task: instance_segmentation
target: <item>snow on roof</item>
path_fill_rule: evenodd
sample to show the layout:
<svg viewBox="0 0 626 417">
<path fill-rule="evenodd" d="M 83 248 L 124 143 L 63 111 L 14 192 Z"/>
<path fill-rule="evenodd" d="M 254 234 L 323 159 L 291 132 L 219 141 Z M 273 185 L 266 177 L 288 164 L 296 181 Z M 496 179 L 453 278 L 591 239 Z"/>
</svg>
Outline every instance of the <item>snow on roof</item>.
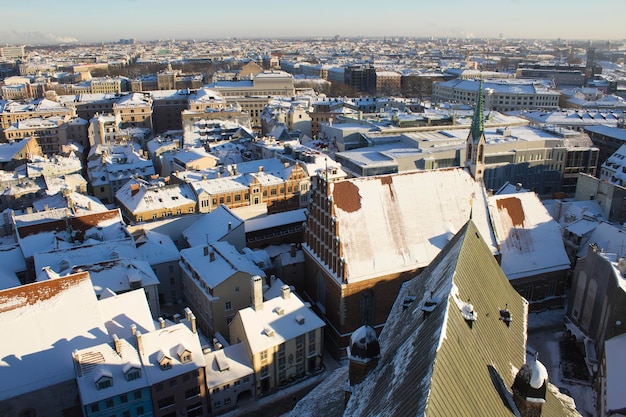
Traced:
<svg viewBox="0 0 626 417">
<path fill-rule="evenodd" d="M 559 226 L 547 211 L 535 193 L 530 192 L 507 195 L 498 195 L 489 197 L 489 208 L 495 235 L 499 242 L 502 255 L 501 267 L 509 279 L 516 279 L 553 271 L 566 270 L 570 268 L 570 262 L 565 250 Z"/>
<path fill-rule="evenodd" d="M 75 349 L 80 349 L 110 341 L 110 336 L 104 323 L 124 315 L 128 322 L 135 322 L 134 314 L 140 307 L 129 309 L 118 304 L 115 311 L 100 310 L 100 305 L 106 301 L 99 302 L 94 293 L 91 281 L 87 273 L 80 273 L 71 276 L 25 285 L 0 292 L 0 331 L 5 337 L 4 342 L 0 344 L 0 400 L 4 400 L 18 395 L 69 380 L 74 379 L 75 375 L 71 353 Z"/>
<path fill-rule="evenodd" d="M 607 136 L 619 140 L 626 141 L 626 129 L 601 125 L 597 126 L 591 126 L 585 127 L 585 131 L 593 133 Z"/>
<path fill-rule="evenodd" d="M 253 355 L 301 335 L 324 326 L 324 321 L 318 317 L 315 313 L 296 296 L 292 293 L 288 298 L 278 297 L 263 302 L 263 308 L 259 310 L 249 307 L 239 310 L 238 315 L 240 316 L 246 338 L 245 342 Z"/>
<path fill-rule="evenodd" d="M 0 245 L 0 264 L 3 271 L 9 272 L 14 274 L 18 272 L 23 272 L 27 270 L 26 262 L 23 254 L 18 244 L 12 244 L 10 245 Z"/>
<path fill-rule="evenodd" d="M 226 242 L 215 242 L 207 246 L 197 246 L 181 250 L 181 257 L 185 267 L 198 274 L 198 279 L 202 280 L 209 288 L 215 288 L 227 279 L 238 272 L 245 272 L 252 276 L 256 275 L 263 276 L 267 275 L 247 257 L 238 252 L 234 246 Z"/>
<path fill-rule="evenodd" d="M 36 252 L 33 257 L 36 276 L 37 281 L 47 280 L 48 276 L 43 268 L 48 267 L 53 271 L 59 274 L 64 275 L 70 272 L 71 268 L 77 265 L 88 265 L 118 259 L 122 257 L 129 259 L 137 259 L 139 255 L 134 242 L 131 238 L 123 240 L 109 241 L 88 244 L 54 250 L 54 249 L 43 252 Z"/>
<path fill-rule="evenodd" d="M 588 240 L 589 244 L 596 244 L 603 253 L 613 253 L 621 255 L 625 255 L 626 243 L 626 232 L 623 228 L 612 225 L 608 223 L 603 222 L 598 224 L 596 228 L 590 233 Z M 581 245 L 576 257 L 584 257 L 589 249 L 589 245 Z"/>
<path fill-rule="evenodd" d="M 203 215 L 189 227 L 182 232 L 183 237 L 185 238 L 189 246 L 198 246 L 216 242 L 228 235 L 229 231 L 229 226 L 234 229 L 240 226 L 244 221 L 234 213 L 226 205 L 222 205 L 209 213 Z"/>
<path fill-rule="evenodd" d="M 484 192 L 465 169 L 455 168 L 432 171 L 415 171 L 380 177 L 365 177 L 329 183 L 329 187 L 337 226 L 337 235 L 341 237 L 341 248 L 345 262 L 345 273 L 349 283 L 377 276 L 424 267 L 429 264 L 453 235 L 463 226 L 473 212 L 482 235 L 489 240 L 490 236 Z M 492 251 L 496 252 L 495 242 L 489 242 Z M 415 196 L 430 196 L 421 200 Z"/>
<path fill-rule="evenodd" d="M 0 162 L 9 162 L 14 158 L 16 154 L 20 153 L 25 146 L 30 142 L 27 140 L 21 140 L 16 142 L 6 143 L 0 143 Z"/>
<path fill-rule="evenodd" d="M 132 213 L 137 213 L 150 212 L 162 209 L 174 209 L 186 205 L 196 203 L 196 198 L 190 186 L 185 183 L 180 183 L 167 185 L 161 184 L 146 184 L 143 180 L 131 179 L 122 186 L 118 191 L 115 196 L 119 203 L 125 207 L 125 209 Z M 134 189 L 137 185 L 139 189 Z"/>
<path fill-rule="evenodd" d="M 184 322 L 153 331 L 140 335 L 143 347 L 140 353 L 140 357 L 151 385 L 161 382 L 192 371 L 193 370 L 205 367 L 205 361 L 199 338 L 197 333 L 193 333 Z M 167 369 L 161 369 L 158 358 L 162 351 L 170 360 L 171 368 Z M 190 361 L 186 362 L 182 361 L 178 354 L 178 351 L 181 344 L 191 353 Z"/>
<path fill-rule="evenodd" d="M 76 354 L 80 371 L 77 375 L 76 379 L 82 403 L 86 405 L 90 404 L 149 386 L 149 382 L 141 364 L 138 352 L 131 342 L 118 336 L 117 344 L 119 348 L 119 354 L 110 343 L 104 343 L 88 347 L 77 351 Z M 98 389 L 97 380 L 103 376 L 112 377 L 112 384 L 106 388 Z M 127 379 L 126 372 L 132 372 L 134 368 L 139 370 L 139 375 Z"/>
<path fill-rule="evenodd" d="M 141 236 L 136 239 L 137 251 L 139 258 L 147 262 L 151 265 L 155 265 L 168 262 L 176 261 L 180 259 L 180 253 L 170 236 L 150 230 L 144 230 Z"/>
<path fill-rule="evenodd" d="M 204 355 L 206 366 L 206 384 L 209 388 L 222 385 L 229 382 L 240 379 L 246 376 L 254 373 L 250 359 L 247 353 L 245 344 L 240 343 L 207 353 Z"/>
<path fill-rule="evenodd" d="M 611 411 L 622 410 L 626 408 L 626 399 L 623 388 L 626 381 L 626 359 L 623 354 L 626 350 L 626 333 L 606 340 L 605 343 L 606 379 L 605 387 L 606 389 L 606 409 Z"/>
<path fill-rule="evenodd" d="M 144 333 L 155 329 L 155 325 L 151 313 L 146 295 L 143 289 L 139 289 L 119 294 L 111 294 L 111 290 L 106 291 L 109 296 L 103 297 L 99 300 L 98 305 L 103 323 L 109 335 L 117 334 L 119 338 L 128 338 L 132 336 L 132 331 L 131 326 L 134 324 L 138 330 Z"/>
<path fill-rule="evenodd" d="M 85 271 L 89 272 L 96 295 L 100 295 L 103 290 L 107 288 L 117 293 L 124 292 L 134 289 L 136 284 L 142 287 L 155 286 L 159 284 L 159 280 L 156 276 L 150 265 L 144 261 L 133 259 L 117 259 L 90 264 L 73 266 L 72 271 L 76 272 Z"/>
<path fill-rule="evenodd" d="M 268 215 L 266 216 L 249 219 L 245 223 L 245 229 L 247 233 L 295 223 L 302 223 L 306 222 L 307 209 L 297 209 Z"/>
</svg>

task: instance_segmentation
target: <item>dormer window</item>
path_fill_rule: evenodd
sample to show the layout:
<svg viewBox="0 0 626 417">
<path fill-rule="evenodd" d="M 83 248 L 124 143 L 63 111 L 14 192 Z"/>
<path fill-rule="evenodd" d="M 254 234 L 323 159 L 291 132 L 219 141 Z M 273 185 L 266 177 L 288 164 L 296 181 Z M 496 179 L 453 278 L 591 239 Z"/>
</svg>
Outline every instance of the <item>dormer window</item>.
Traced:
<svg viewBox="0 0 626 417">
<path fill-rule="evenodd" d="M 126 380 L 128 381 L 132 381 L 141 378 L 141 369 L 138 367 L 129 363 L 126 363 L 123 368 L 123 372 Z"/>
<path fill-rule="evenodd" d="M 100 366 L 95 370 L 93 379 L 95 383 L 98 390 L 109 388 L 113 385 L 113 378 L 111 372 L 104 368 Z"/>
<path fill-rule="evenodd" d="M 161 369 L 162 370 L 167 370 L 171 368 L 172 366 L 172 361 L 170 357 L 166 355 L 164 351 L 160 350 L 157 357 L 157 362 L 158 362 Z"/>
<path fill-rule="evenodd" d="M 179 361 L 184 364 L 190 362 L 192 358 L 192 354 L 190 350 L 186 348 L 183 344 L 179 344 L 177 348 L 177 354 L 179 358 Z"/>
</svg>

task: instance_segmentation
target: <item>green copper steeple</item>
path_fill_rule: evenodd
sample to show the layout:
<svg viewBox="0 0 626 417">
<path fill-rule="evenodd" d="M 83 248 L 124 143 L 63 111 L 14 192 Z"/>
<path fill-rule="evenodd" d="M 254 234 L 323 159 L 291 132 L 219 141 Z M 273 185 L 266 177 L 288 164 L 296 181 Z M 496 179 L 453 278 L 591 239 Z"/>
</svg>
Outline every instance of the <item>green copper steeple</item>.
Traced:
<svg viewBox="0 0 626 417">
<path fill-rule="evenodd" d="M 471 126 L 471 130 L 472 138 L 474 142 L 478 141 L 480 137 L 484 132 L 484 108 L 482 88 L 482 80 L 479 81 L 478 94 L 477 101 L 473 118 Z"/>
</svg>

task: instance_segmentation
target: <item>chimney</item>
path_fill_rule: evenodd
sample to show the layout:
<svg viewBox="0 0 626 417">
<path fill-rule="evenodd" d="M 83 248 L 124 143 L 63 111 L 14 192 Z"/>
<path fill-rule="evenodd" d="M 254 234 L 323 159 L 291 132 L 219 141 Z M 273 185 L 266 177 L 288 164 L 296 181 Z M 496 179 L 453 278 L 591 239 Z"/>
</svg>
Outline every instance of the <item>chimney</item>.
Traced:
<svg viewBox="0 0 626 417">
<path fill-rule="evenodd" d="M 282 298 L 286 300 L 290 298 L 290 287 L 287 285 L 283 285 L 281 288 L 281 292 Z"/>
<path fill-rule="evenodd" d="M 291 243 L 290 250 L 290 255 L 291 257 L 295 257 L 296 255 L 296 245 L 295 243 Z"/>
<path fill-rule="evenodd" d="M 118 337 L 117 334 L 113 334 L 112 338 L 113 338 L 115 350 L 117 354 L 121 356 L 121 342 Z"/>
<path fill-rule="evenodd" d="M 165 327 L 165 321 L 162 316 L 158 318 L 159 324 L 160 329 L 166 328 Z"/>
<path fill-rule="evenodd" d="M 232 229 L 232 223 L 230 222 L 228 222 L 228 231 L 230 232 Z"/>
<path fill-rule="evenodd" d="M 212 250 L 209 252 L 210 262 L 214 262 L 215 260 L 215 252 L 216 251 Z"/>
<path fill-rule="evenodd" d="M 186 320 L 189 321 L 190 321 L 192 313 L 191 309 L 188 307 L 187 306 L 184 310 Z"/>
<path fill-rule="evenodd" d="M 130 328 L 131 328 L 131 333 L 134 337 L 135 336 L 137 332 L 137 328 L 136 324 L 132 324 Z"/>
<path fill-rule="evenodd" d="M 138 183 L 130 184 L 131 196 L 135 196 L 138 193 L 140 186 Z"/>
<path fill-rule="evenodd" d="M 259 166 L 258 168 L 258 172 L 262 172 L 264 171 L 264 167 L 263 166 Z"/>
<path fill-rule="evenodd" d="M 520 191 L 522 187 L 522 184 L 521 183 L 517 183 L 515 189 L 517 190 L 515 191 Z"/>
<path fill-rule="evenodd" d="M 204 254 L 204 256 L 208 256 L 209 252 L 209 247 L 207 246 L 203 248 Z"/>
<path fill-rule="evenodd" d="M 196 317 L 193 313 L 190 315 L 191 329 L 192 333 L 196 334 L 197 332 Z"/>
<path fill-rule="evenodd" d="M 142 336 L 141 332 L 137 330 L 135 335 L 136 337 L 137 342 L 137 346 L 139 354 L 143 354 L 143 343 Z"/>
<path fill-rule="evenodd" d="M 255 311 L 259 311 L 263 309 L 263 295 L 262 286 L 263 284 L 262 277 L 256 275 L 251 278 L 252 288 L 252 301 L 253 307 Z"/>
</svg>

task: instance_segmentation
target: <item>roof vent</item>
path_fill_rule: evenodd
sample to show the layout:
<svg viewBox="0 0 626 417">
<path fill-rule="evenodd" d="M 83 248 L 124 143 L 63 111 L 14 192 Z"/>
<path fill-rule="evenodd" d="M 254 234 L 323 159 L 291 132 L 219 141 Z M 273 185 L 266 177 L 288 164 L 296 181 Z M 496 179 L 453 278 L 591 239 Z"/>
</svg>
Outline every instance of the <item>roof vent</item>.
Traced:
<svg viewBox="0 0 626 417">
<path fill-rule="evenodd" d="M 404 300 L 403 303 L 403 311 L 405 311 L 409 307 L 411 303 L 415 301 L 415 296 L 408 295 Z"/>
<path fill-rule="evenodd" d="M 505 304 L 505 308 L 499 310 L 500 314 L 500 320 L 502 320 L 509 328 L 511 321 L 512 323 L 512 317 L 510 312 L 508 309 L 508 304 Z"/>
<path fill-rule="evenodd" d="M 467 303 L 462 306 L 461 312 L 463 317 L 470 328 L 471 329 L 473 325 L 477 318 L 477 314 L 474 310 L 474 308 L 469 299 L 468 299 Z"/>
<path fill-rule="evenodd" d="M 280 306 L 276 306 L 273 311 L 278 315 L 280 316 L 284 315 L 284 308 Z"/>
<path fill-rule="evenodd" d="M 264 334 L 269 337 L 273 337 L 275 333 L 274 330 L 269 327 L 265 327 L 263 331 Z"/>
<path fill-rule="evenodd" d="M 435 308 L 439 300 L 435 297 L 434 298 L 433 293 L 431 290 L 430 296 L 426 299 L 422 308 L 423 315 L 423 319 L 426 319 L 432 312 Z"/>
<path fill-rule="evenodd" d="M 297 315 L 295 318 L 298 324 L 303 325 L 305 321 L 305 317 L 301 315 Z"/>
</svg>

